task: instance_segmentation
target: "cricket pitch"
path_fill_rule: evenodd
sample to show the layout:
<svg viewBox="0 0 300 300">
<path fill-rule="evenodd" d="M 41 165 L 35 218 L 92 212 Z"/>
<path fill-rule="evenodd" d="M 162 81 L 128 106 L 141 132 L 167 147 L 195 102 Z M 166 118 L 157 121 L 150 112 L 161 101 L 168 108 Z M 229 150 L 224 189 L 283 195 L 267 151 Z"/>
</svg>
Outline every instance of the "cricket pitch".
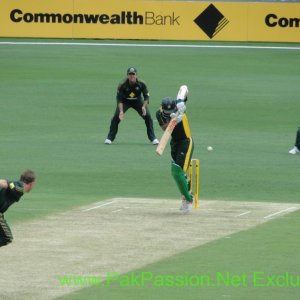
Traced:
<svg viewBox="0 0 300 300">
<path fill-rule="evenodd" d="M 71 210 L 66 212 L 50 215 L 45 218 L 26 222 L 13 226 L 14 242 L 10 245 L 1 248 L 0 286 L 5 287 L 0 290 L 0 299 L 18 300 L 16 299 L 45 300 L 52 299 L 75 291 L 81 287 L 73 286 L 61 286 L 56 277 L 67 275 L 95 275 L 104 276 L 109 272 L 124 273 L 217 239 L 227 237 L 236 232 L 250 228 L 296 210 L 300 208 L 300 204 L 224 201 L 200 201 L 200 208 L 194 210 L 189 214 L 183 214 L 178 211 L 179 201 L 158 199 L 126 198 L 115 198 Z"/>
</svg>

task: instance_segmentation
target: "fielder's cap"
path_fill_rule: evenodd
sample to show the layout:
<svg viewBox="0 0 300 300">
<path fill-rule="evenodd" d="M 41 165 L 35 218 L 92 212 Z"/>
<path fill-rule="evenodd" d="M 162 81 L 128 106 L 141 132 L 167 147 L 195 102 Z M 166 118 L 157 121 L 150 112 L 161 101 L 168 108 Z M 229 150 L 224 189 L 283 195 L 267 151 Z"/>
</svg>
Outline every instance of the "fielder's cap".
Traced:
<svg viewBox="0 0 300 300">
<path fill-rule="evenodd" d="M 127 74 L 137 74 L 137 69 L 133 67 L 131 67 L 127 69 Z"/>
</svg>

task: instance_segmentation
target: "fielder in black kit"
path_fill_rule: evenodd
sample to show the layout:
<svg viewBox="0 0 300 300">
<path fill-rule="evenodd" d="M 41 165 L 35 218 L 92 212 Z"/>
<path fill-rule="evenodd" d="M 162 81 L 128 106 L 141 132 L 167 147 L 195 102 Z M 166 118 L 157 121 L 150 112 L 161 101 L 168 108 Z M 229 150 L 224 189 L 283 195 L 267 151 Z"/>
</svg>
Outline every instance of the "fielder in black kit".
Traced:
<svg viewBox="0 0 300 300">
<path fill-rule="evenodd" d="M 127 78 L 120 83 L 117 90 L 116 101 L 117 99 L 117 106 L 114 114 L 111 121 L 109 132 L 106 139 L 104 143 L 108 145 L 112 144 L 116 137 L 118 130 L 119 123 L 123 120 L 126 112 L 129 108 L 135 109 L 140 116 L 144 119 L 147 130 L 147 134 L 148 138 L 153 145 L 157 145 L 159 142 L 154 133 L 153 125 L 153 121 L 150 112 L 148 108 L 149 100 L 149 92 L 146 83 L 142 80 L 137 77 L 137 71 L 135 67 L 130 67 L 127 71 Z"/>
<path fill-rule="evenodd" d="M 34 185 L 36 177 L 34 172 L 31 170 L 25 170 L 21 175 L 19 181 L 11 181 L 4 179 L 0 179 L 0 247 L 4 246 L 12 242 L 13 236 L 9 226 L 4 218 L 4 214 L 12 204 L 19 201 L 23 194 L 31 191 Z"/>
</svg>

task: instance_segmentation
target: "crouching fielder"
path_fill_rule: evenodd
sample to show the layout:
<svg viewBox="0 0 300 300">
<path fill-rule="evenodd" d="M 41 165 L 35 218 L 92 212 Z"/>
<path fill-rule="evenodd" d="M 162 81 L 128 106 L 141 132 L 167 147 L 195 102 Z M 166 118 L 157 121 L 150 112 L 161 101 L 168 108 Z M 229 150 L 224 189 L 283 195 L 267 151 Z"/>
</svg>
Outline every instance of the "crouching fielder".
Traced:
<svg viewBox="0 0 300 300">
<path fill-rule="evenodd" d="M 6 212 L 9 207 L 14 203 L 19 201 L 23 194 L 31 191 L 35 182 L 36 177 L 34 172 L 30 170 L 25 170 L 21 175 L 19 181 L 9 181 L 4 179 L 0 179 L 0 247 L 4 246 L 12 242 L 13 238 L 11 230 L 4 217 L 4 212 Z"/>
<path fill-rule="evenodd" d="M 170 144 L 171 148 L 171 156 L 172 160 L 171 165 L 171 172 L 182 196 L 182 203 L 180 207 L 181 211 L 186 213 L 191 211 L 193 203 L 193 196 L 190 191 L 189 186 L 189 181 L 187 176 L 187 172 L 194 148 L 194 145 L 186 113 L 186 108 L 185 104 L 187 100 L 187 90 L 183 98 L 179 91 L 176 101 L 169 97 L 162 99 L 160 108 L 156 113 L 156 117 L 160 126 L 164 130 L 166 129 L 171 119 L 176 119 L 176 124 L 171 135 L 171 140 Z"/>
</svg>

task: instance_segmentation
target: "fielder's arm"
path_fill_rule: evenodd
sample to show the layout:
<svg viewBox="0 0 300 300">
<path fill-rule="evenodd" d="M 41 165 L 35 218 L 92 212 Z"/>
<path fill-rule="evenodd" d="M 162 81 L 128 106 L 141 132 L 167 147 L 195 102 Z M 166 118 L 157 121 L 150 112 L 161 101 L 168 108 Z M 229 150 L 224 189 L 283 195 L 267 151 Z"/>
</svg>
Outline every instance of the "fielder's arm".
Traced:
<svg viewBox="0 0 300 300">
<path fill-rule="evenodd" d="M 121 122 L 124 118 L 123 105 L 123 104 L 124 103 L 120 102 L 118 103 L 119 113 L 119 118 Z"/>
</svg>

